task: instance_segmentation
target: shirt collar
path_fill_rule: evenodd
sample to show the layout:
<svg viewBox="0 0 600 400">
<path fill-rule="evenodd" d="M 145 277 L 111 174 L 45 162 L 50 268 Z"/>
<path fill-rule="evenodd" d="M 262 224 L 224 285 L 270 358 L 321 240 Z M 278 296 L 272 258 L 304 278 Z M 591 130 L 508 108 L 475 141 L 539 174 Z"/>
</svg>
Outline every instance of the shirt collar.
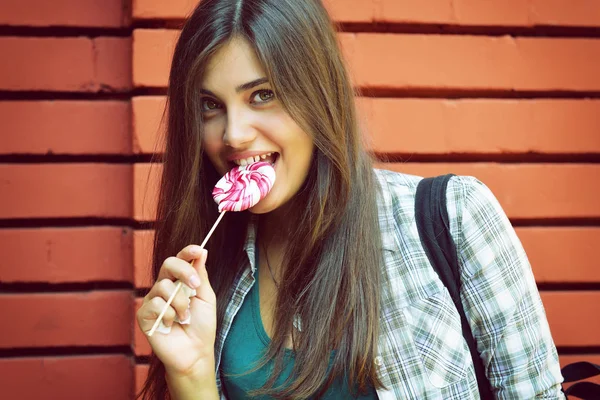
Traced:
<svg viewBox="0 0 600 400">
<path fill-rule="evenodd" d="M 251 269 L 252 274 L 253 276 L 256 270 L 255 256 L 256 246 L 256 236 L 258 216 L 254 215 L 251 215 L 248 225 L 244 249 L 248 257 Z"/>
<path fill-rule="evenodd" d="M 391 194 L 386 180 L 384 174 L 377 170 L 375 170 L 375 175 L 379 183 L 376 197 L 377 203 L 379 223 L 382 243 L 382 248 L 385 250 L 395 252 L 399 251 L 399 245 L 395 234 L 398 230 L 396 226 L 393 209 L 393 203 Z"/>
</svg>

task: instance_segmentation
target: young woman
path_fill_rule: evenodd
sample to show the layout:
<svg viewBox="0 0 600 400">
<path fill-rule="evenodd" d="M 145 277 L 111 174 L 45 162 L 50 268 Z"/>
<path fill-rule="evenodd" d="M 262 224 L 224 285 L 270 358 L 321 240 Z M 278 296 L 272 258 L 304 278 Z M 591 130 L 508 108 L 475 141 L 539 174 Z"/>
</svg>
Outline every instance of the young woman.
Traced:
<svg viewBox="0 0 600 400">
<path fill-rule="evenodd" d="M 186 22 L 175 49 L 168 91 L 168 124 L 153 262 L 155 281 L 136 317 L 142 330 L 148 333 L 179 279 L 198 290 L 191 301 L 180 291 L 163 319 L 173 331 L 148 337 L 154 353 L 142 397 L 182 399 L 255 398 L 392 399 L 477 399 L 479 394 L 470 354 L 461 333 L 460 318 L 448 293 L 428 261 L 415 227 L 414 204 L 418 177 L 374 169 L 362 145 L 352 89 L 336 39 L 335 30 L 320 0 L 203 0 Z M 558 359 L 529 263 L 512 227 L 489 189 L 472 177 L 452 177 L 447 194 L 450 229 L 458 248 L 463 291 L 460 295 L 496 398 L 563 398 Z M 260 159 L 274 163 L 277 179 L 271 192 L 250 211 L 227 214 L 204 251 L 198 246 L 219 214 L 210 193 L 218 179 L 230 169 Z M 191 323 L 183 326 L 173 321 L 191 316 Z"/>
</svg>

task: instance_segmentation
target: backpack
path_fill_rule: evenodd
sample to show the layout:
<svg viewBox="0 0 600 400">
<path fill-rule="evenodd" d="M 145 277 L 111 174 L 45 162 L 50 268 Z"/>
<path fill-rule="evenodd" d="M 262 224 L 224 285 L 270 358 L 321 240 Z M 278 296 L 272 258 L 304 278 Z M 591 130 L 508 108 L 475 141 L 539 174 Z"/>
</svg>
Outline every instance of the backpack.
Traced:
<svg viewBox="0 0 600 400">
<path fill-rule="evenodd" d="M 485 372 L 483 362 L 478 353 L 476 342 L 470 329 L 460 297 L 460 289 L 461 285 L 457 251 L 456 246 L 452 238 L 450 231 L 446 200 L 446 191 L 448 183 L 453 174 L 448 174 L 436 177 L 422 179 L 417 186 L 415 204 L 415 217 L 420 239 L 428 258 L 439 277 L 448 290 L 451 297 L 460 316 L 463 336 L 468 346 L 472 358 L 481 399 L 495 399 L 490 384 Z M 575 362 L 564 367 L 561 371 L 565 382 L 573 382 L 595 376 L 600 374 L 600 366 L 587 362 Z M 600 385 L 589 382 L 577 382 L 565 391 L 565 395 L 572 395 L 585 400 L 600 399 Z"/>
</svg>

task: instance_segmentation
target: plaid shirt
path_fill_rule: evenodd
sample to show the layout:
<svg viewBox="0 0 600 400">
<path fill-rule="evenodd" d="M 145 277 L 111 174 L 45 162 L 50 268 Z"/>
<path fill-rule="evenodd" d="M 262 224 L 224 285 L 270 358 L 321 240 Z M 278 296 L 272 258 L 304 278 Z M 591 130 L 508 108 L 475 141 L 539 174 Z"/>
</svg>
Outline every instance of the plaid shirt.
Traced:
<svg viewBox="0 0 600 400">
<path fill-rule="evenodd" d="M 498 399 L 564 399 L 561 389 L 562 378 L 556 350 L 528 259 L 508 219 L 490 190 L 474 177 L 451 177 L 447 192 L 447 203 L 451 234 L 457 246 L 462 282 L 461 298 L 489 378 Z M 421 178 L 382 170 L 375 170 L 381 189 L 378 200 L 384 259 L 384 272 L 378 353 L 375 362 L 381 379 L 387 390 L 379 389 L 377 393 L 380 400 L 399 399 L 479 399 L 478 388 L 470 353 L 462 335 L 459 315 L 448 292 L 429 262 L 420 241 L 415 221 L 414 206 L 416 187 Z M 233 319 L 255 279 L 254 251 L 255 231 L 251 224 L 245 245 L 248 261 L 232 288 L 224 320 L 215 345 L 216 366 L 218 371 L 222 348 Z M 220 378 L 217 372 L 217 385 L 224 400 Z"/>
</svg>

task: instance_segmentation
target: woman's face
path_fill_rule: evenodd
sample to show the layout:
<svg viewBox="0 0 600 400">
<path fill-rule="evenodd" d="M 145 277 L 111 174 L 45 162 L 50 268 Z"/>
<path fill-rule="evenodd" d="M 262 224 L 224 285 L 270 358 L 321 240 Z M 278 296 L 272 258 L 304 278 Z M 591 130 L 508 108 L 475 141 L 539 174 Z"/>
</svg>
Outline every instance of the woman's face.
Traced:
<svg viewBox="0 0 600 400">
<path fill-rule="evenodd" d="M 202 99 L 201 104 L 204 121 L 204 135 L 203 140 L 205 151 L 216 169 L 222 175 L 238 165 L 246 165 L 265 156 L 265 161 L 275 162 L 276 181 L 270 193 L 249 211 L 257 214 L 271 212 L 284 204 L 296 194 L 307 177 L 314 145 L 311 137 L 301 129 L 284 109 L 272 90 L 263 69 L 250 45 L 243 39 L 235 38 L 216 52 L 210 59 L 202 81 Z"/>
</svg>

